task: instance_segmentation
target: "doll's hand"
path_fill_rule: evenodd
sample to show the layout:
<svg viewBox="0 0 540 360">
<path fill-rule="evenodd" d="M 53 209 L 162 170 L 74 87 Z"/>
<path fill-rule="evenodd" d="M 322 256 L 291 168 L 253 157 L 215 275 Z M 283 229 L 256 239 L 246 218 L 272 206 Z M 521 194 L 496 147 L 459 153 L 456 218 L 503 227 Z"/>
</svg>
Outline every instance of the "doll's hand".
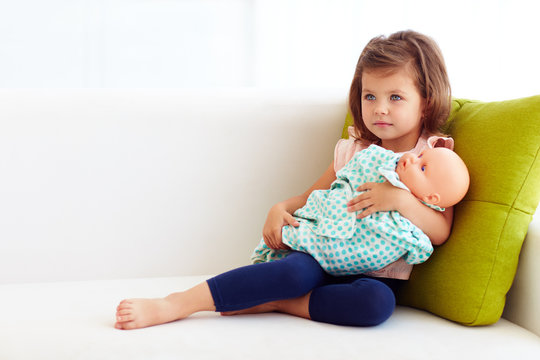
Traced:
<svg viewBox="0 0 540 360">
<path fill-rule="evenodd" d="M 267 246 L 272 249 L 281 250 L 286 250 L 290 249 L 288 246 L 282 243 L 282 227 L 288 225 L 296 227 L 300 225 L 296 219 L 291 214 L 287 212 L 281 204 L 276 204 L 271 209 L 268 214 L 263 230 L 263 238 Z"/>
<path fill-rule="evenodd" d="M 382 183 L 369 182 L 362 185 L 357 188 L 357 191 L 364 191 L 363 193 L 349 201 L 347 211 L 351 212 L 356 211 L 362 211 L 357 214 L 357 218 L 360 219 L 379 211 L 387 211 L 398 210 L 400 204 L 404 201 L 406 196 L 413 196 L 405 190 L 396 187 L 386 181 Z"/>
</svg>

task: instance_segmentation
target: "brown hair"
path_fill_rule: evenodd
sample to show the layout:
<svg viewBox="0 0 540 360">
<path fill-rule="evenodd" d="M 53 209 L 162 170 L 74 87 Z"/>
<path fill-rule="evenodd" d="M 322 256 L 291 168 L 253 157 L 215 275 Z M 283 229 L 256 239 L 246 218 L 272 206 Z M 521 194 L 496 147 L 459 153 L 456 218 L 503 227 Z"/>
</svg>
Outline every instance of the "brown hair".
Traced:
<svg viewBox="0 0 540 360">
<path fill-rule="evenodd" d="M 362 87 L 362 75 L 364 71 L 381 70 L 391 73 L 406 66 L 414 79 L 420 94 L 425 101 L 424 115 L 422 119 L 422 127 L 431 135 L 440 135 L 442 126 L 446 121 L 450 111 L 451 103 L 451 91 L 443 56 L 438 46 L 434 40 L 422 34 L 410 30 L 394 33 L 387 38 L 383 36 L 376 37 L 369 41 L 359 57 L 349 95 L 349 105 L 354 121 L 356 132 L 360 138 L 369 141 L 375 141 L 380 140 L 365 127 L 362 117 L 361 97 Z"/>
</svg>

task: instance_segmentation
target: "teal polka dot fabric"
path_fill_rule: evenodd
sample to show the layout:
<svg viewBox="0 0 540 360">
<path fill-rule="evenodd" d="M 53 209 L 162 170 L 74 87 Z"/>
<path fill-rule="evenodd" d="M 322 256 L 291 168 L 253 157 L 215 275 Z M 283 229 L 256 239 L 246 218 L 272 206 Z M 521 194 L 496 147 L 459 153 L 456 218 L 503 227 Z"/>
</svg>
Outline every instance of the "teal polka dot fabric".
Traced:
<svg viewBox="0 0 540 360">
<path fill-rule="evenodd" d="M 300 223 L 300 227 L 284 226 L 282 230 L 282 241 L 293 250 L 305 252 L 313 256 L 330 275 L 352 275 L 378 270 L 403 257 L 408 264 L 417 264 L 426 261 L 433 252 L 433 247 L 428 237 L 415 225 L 395 211 L 375 213 L 362 219 L 356 219 L 356 213 L 347 212 L 347 201 L 361 194 L 355 190 L 362 184 L 368 182 L 383 182 L 387 180 L 395 186 L 408 190 L 404 184 L 400 182 L 395 167 L 401 155 L 372 144 L 366 149 L 359 152 L 341 169 L 336 174 L 336 179 L 329 190 L 316 190 L 309 197 L 304 207 L 296 211 L 294 215 Z M 288 255 L 290 251 L 270 249 L 261 239 L 251 258 L 254 263 L 278 260 Z"/>
</svg>

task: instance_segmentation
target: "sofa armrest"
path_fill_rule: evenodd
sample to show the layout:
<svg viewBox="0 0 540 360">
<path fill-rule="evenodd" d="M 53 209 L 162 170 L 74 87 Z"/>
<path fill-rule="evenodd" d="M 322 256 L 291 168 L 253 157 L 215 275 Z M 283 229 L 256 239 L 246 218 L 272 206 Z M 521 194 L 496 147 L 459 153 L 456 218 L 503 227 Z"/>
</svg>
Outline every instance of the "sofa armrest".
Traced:
<svg viewBox="0 0 540 360">
<path fill-rule="evenodd" d="M 521 251 L 518 268 L 514 282 L 507 296 L 507 301 L 503 316 L 507 319 L 531 331 L 540 336 L 540 214 L 538 210 L 529 226 L 528 232 Z"/>
</svg>

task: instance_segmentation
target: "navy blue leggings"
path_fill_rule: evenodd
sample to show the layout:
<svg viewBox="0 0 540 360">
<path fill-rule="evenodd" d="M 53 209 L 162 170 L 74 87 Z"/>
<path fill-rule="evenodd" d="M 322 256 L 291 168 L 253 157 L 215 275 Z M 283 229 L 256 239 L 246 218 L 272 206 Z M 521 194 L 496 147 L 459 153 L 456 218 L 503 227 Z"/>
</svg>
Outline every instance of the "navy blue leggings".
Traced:
<svg viewBox="0 0 540 360">
<path fill-rule="evenodd" d="M 305 253 L 299 252 L 293 252 L 282 260 L 251 265 L 235 269 L 207 280 L 218 312 L 241 310 L 271 301 L 287 299 L 299 297 L 312 291 L 309 304 L 309 312 L 311 319 L 316 321 L 341 325 L 358 326 L 372 326 L 380 324 L 390 317 L 395 307 L 395 296 L 393 290 L 400 280 L 382 279 L 374 279 L 360 275 L 335 277 L 327 274 L 313 257 Z"/>
</svg>

